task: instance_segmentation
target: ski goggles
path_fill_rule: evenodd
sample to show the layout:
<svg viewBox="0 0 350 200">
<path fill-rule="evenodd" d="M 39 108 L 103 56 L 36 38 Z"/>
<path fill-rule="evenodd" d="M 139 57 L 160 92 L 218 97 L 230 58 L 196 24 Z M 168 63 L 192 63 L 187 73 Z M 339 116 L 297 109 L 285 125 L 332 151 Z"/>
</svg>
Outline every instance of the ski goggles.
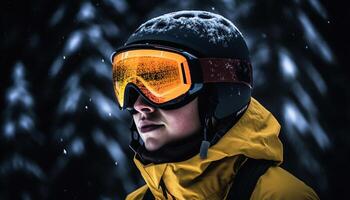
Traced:
<svg viewBox="0 0 350 200">
<path fill-rule="evenodd" d="M 151 45 L 131 45 L 117 50 L 111 57 L 113 76 L 113 85 L 118 104 L 121 109 L 132 109 L 133 105 L 132 91 L 136 91 L 151 105 L 158 108 L 169 109 L 198 93 L 203 88 L 203 84 L 220 82 L 227 83 L 242 83 L 251 87 L 251 70 L 246 70 L 247 67 L 251 68 L 250 62 L 238 59 L 220 58 L 199 58 L 183 50 L 156 45 Z"/>
</svg>

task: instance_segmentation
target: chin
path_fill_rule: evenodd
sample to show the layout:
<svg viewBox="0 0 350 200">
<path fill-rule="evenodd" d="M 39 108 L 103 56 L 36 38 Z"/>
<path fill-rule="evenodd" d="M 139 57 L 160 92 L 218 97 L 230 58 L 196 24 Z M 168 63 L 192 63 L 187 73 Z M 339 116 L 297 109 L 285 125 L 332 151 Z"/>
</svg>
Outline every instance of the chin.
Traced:
<svg viewBox="0 0 350 200">
<path fill-rule="evenodd" d="M 148 138 L 145 143 L 145 148 L 149 151 L 155 151 L 161 148 L 162 145 L 158 143 L 155 139 L 151 138 Z"/>
</svg>

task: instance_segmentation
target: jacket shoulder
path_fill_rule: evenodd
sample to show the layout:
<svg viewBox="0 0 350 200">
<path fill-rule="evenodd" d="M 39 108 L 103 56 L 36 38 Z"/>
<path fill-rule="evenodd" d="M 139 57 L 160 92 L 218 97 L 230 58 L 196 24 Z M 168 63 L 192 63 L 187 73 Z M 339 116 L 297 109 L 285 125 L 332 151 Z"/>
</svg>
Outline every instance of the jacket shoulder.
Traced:
<svg viewBox="0 0 350 200">
<path fill-rule="evenodd" d="M 251 196 L 250 200 L 260 199 L 258 200 L 267 199 L 276 199 L 293 200 L 297 199 L 304 200 L 318 200 L 319 198 L 313 189 L 297 178 L 287 171 L 281 168 L 282 167 L 271 167 L 267 170 L 265 174 L 260 177 Z"/>
<path fill-rule="evenodd" d="M 148 186 L 146 185 L 143 186 L 137 189 L 131 193 L 126 197 L 126 200 L 142 200 L 148 188 Z"/>
</svg>

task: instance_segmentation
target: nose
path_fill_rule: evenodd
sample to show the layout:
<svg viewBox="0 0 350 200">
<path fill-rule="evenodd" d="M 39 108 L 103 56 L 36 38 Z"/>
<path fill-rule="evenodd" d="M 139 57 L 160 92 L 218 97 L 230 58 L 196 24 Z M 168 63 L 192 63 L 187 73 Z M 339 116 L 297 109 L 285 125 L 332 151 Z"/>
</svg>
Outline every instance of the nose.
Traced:
<svg viewBox="0 0 350 200">
<path fill-rule="evenodd" d="M 134 104 L 134 109 L 140 113 L 145 114 L 151 113 L 155 111 L 155 108 L 148 104 L 143 97 L 142 98 L 140 94 L 137 98 L 137 99 Z"/>
</svg>

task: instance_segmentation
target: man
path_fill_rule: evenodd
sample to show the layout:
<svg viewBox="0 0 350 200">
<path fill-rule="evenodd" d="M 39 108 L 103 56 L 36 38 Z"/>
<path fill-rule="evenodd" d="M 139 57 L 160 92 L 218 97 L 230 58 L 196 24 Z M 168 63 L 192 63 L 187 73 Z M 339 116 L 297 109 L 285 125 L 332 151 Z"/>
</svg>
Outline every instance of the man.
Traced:
<svg viewBox="0 0 350 200">
<path fill-rule="evenodd" d="M 120 109 L 128 109 L 133 116 L 131 148 L 136 152 L 134 160 L 144 179 L 146 184 L 129 195 L 126 199 L 319 199 L 313 190 L 291 174 L 279 167 L 283 159 L 282 145 L 278 137 L 280 125 L 270 112 L 251 97 L 252 81 L 252 70 L 247 46 L 241 33 L 230 21 L 219 15 L 202 11 L 179 11 L 154 18 L 141 25 L 129 38 L 123 47 L 119 48 L 112 58 L 114 88 Z"/>
</svg>

